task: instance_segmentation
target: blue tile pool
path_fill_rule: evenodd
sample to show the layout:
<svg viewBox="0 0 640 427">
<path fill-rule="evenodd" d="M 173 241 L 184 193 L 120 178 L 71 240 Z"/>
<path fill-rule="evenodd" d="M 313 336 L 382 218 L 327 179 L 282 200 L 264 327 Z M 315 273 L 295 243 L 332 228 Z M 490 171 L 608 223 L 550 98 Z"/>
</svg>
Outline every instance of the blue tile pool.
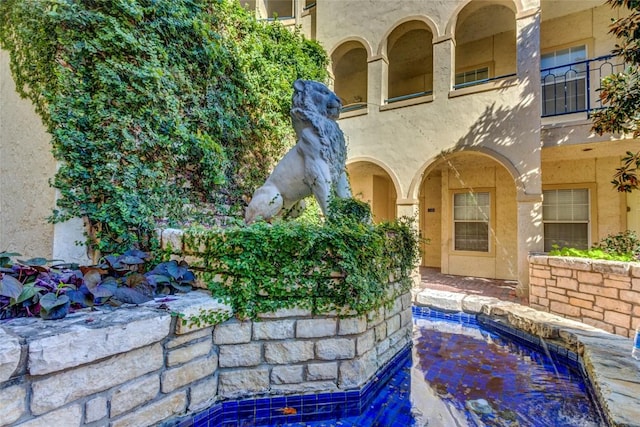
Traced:
<svg viewBox="0 0 640 427">
<path fill-rule="evenodd" d="M 583 379 L 579 357 L 574 353 L 513 329 L 506 325 L 486 317 L 459 313 L 451 314 L 420 307 L 413 307 L 414 325 L 413 346 L 399 353 L 377 377 L 361 390 L 345 392 L 257 399 L 222 403 L 178 424 L 182 427 L 276 427 L 327 427 L 331 426 L 360 427 L 430 426 L 445 427 L 514 427 L 537 426 L 595 427 L 606 426 L 590 398 L 590 389 Z"/>
</svg>

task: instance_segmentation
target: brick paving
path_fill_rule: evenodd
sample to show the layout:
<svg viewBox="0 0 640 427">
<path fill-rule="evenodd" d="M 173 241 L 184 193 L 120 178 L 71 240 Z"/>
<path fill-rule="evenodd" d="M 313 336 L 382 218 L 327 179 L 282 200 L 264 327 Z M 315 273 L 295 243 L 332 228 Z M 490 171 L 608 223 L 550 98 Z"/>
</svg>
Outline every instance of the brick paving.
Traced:
<svg viewBox="0 0 640 427">
<path fill-rule="evenodd" d="M 525 305 L 528 305 L 528 296 L 519 297 L 516 293 L 517 281 L 493 279 L 465 276 L 461 276 L 445 274 L 440 273 L 440 269 L 428 267 L 420 267 L 421 278 L 420 289 L 431 289 L 492 297 Z"/>
</svg>

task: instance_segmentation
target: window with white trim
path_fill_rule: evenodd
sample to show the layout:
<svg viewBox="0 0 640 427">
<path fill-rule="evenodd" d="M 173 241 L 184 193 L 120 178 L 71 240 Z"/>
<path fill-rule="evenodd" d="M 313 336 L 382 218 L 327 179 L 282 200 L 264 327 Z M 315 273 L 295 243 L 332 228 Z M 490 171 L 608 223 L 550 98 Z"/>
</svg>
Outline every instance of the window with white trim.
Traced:
<svg viewBox="0 0 640 427">
<path fill-rule="evenodd" d="M 489 67 L 484 67 L 476 69 L 458 73 L 455 74 L 455 84 L 456 86 L 488 79 L 489 77 Z"/>
<path fill-rule="evenodd" d="M 565 247 L 580 249 L 588 249 L 589 245 L 590 201 L 589 189 L 567 189 L 547 190 L 543 191 L 544 248 L 546 252 L 552 250 L 555 244 L 560 248 Z"/>
<path fill-rule="evenodd" d="M 490 205 L 490 192 L 480 192 L 476 193 L 468 192 L 466 193 L 457 193 L 453 195 L 454 237 L 454 250 L 459 251 L 466 251 L 489 252 L 489 243 Z"/>
<path fill-rule="evenodd" d="M 541 55 L 542 104 L 542 115 L 547 116 L 582 111 L 586 110 L 586 86 L 587 72 L 586 63 L 581 62 L 587 60 L 587 53 L 586 46 L 582 45 L 558 50 Z"/>
</svg>

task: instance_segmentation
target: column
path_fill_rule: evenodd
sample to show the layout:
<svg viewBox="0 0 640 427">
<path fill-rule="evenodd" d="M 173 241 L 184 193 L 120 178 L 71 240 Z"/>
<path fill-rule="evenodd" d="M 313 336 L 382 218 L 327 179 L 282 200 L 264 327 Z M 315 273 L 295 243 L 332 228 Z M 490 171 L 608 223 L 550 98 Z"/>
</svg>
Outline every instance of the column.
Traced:
<svg viewBox="0 0 640 427">
<path fill-rule="evenodd" d="M 452 82 L 455 66 L 455 54 L 454 56 L 455 43 L 451 36 L 444 36 L 433 40 L 433 61 L 434 75 L 433 88 L 434 100 L 438 96 L 442 96 L 446 99 L 447 94 L 452 90 L 453 80 Z"/>
<path fill-rule="evenodd" d="M 367 102 L 376 105 L 383 105 L 388 93 L 388 59 L 383 55 L 377 55 L 368 59 L 368 71 Z"/>
<path fill-rule="evenodd" d="M 519 196 L 517 202 L 517 249 L 518 271 L 518 280 L 519 284 L 517 290 L 519 295 L 528 295 L 529 287 L 529 270 L 528 255 L 533 252 L 543 252 L 544 248 L 543 235 L 542 208 L 542 194 Z"/>
</svg>

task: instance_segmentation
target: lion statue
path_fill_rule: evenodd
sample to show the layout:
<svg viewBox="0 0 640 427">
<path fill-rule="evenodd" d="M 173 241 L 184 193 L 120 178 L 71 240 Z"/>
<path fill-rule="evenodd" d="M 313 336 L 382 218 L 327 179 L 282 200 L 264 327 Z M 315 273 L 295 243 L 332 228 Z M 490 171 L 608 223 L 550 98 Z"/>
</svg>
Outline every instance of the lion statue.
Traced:
<svg viewBox="0 0 640 427">
<path fill-rule="evenodd" d="M 278 215 L 285 215 L 295 217 L 301 214 L 305 207 L 303 199 L 311 195 L 315 197 L 324 215 L 326 216 L 330 197 L 350 198 L 351 193 L 345 168 L 346 148 L 344 136 L 336 121 L 339 116 L 341 100 L 323 84 L 314 81 L 296 80 L 293 85 L 294 91 L 292 99 L 291 118 L 297 141 L 294 147 L 285 154 L 262 186 L 255 191 L 245 213 L 245 222 L 249 224 L 259 219 L 269 220 Z"/>
</svg>

